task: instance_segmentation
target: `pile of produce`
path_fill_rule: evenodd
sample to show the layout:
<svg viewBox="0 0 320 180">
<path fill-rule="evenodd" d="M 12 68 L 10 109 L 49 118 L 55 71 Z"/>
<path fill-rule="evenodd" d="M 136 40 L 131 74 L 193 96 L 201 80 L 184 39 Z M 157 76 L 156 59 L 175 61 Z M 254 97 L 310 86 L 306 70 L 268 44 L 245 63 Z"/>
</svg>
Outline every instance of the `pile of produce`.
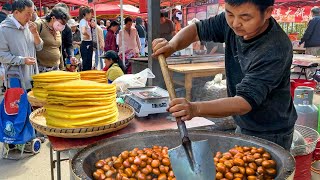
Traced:
<svg viewBox="0 0 320 180">
<path fill-rule="evenodd" d="M 125 151 L 121 153 L 117 158 L 115 156 L 100 160 L 94 165 L 97 169 L 93 174 L 93 178 L 96 179 L 115 180 L 113 179 L 140 180 L 176 180 L 172 171 L 168 154 L 168 147 L 155 146 L 152 148 L 144 148 L 143 150 L 135 148 L 131 151 Z"/>
<path fill-rule="evenodd" d="M 53 71 L 44 73 L 37 74 L 32 76 L 33 82 L 33 86 L 32 90 L 35 97 L 40 100 L 45 101 L 46 101 L 48 94 L 46 89 L 45 88 L 45 87 L 58 83 L 66 82 L 72 80 L 78 80 L 81 78 L 80 77 L 79 73 L 72 72 L 58 71 Z"/>
<path fill-rule="evenodd" d="M 51 126 L 68 128 L 83 127 L 88 127 L 105 125 L 113 123 L 118 120 L 118 110 L 116 102 L 116 89 L 115 85 L 98 83 L 92 81 L 80 80 L 76 80 L 72 81 L 69 81 L 65 83 L 61 83 L 52 85 L 46 88 L 48 93 L 47 102 L 45 106 L 46 112 L 45 116 L 47 125 Z"/>
<path fill-rule="evenodd" d="M 93 70 L 89 70 L 91 71 L 84 71 L 80 72 L 81 80 L 87 80 L 94 81 L 100 83 L 108 83 L 107 79 L 107 75 L 105 71 Z"/>
<path fill-rule="evenodd" d="M 262 148 L 250 147 L 244 147 L 236 146 L 225 153 L 217 152 L 214 158 L 214 162 L 216 166 L 217 175 L 216 173 L 216 179 L 225 179 L 244 180 L 242 179 L 251 180 L 270 180 L 275 178 L 277 174 L 276 167 L 276 162 L 271 159 L 271 155 Z"/>
<path fill-rule="evenodd" d="M 95 163 L 96 171 L 93 172 L 93 179 L 118 180 L 118 179 L 127 180 L 174 180 L 176 179 L 172 170 L 168 154 L 168 147 L 155 146 L 152 148 L 144 148 L 143 150 L 135 148 L 131 151 L 124 151 L 118 156 L 109 157 L 105 159 L 102 159 Z M 214 156 L 214 160 L 216 167 L 216 180 L 270 180 L 275 178 L 277 174 L 276 169 L 276 162 L 271 159 L 271 155 L 262 148 L 250 147 L 244 147 L 236 146 L 225 153 L 217 152 Z"/>
</svg>

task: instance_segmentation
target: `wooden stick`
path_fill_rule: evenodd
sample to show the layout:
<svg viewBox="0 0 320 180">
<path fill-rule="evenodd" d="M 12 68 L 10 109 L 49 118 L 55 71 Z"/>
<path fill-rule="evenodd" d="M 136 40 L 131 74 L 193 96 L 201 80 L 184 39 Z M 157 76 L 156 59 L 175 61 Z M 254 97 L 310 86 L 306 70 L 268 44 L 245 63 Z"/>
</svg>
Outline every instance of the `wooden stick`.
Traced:
<svg viewBox="0 0 320 180">
<path fill-rule="evenodd" d="M 169 72 L 167 63 L 165 57 L 162 55 L 161 55 L 157 58 L 159 59 L 159 63 L 161 68 L 164 80 L 169 94 L 171 100 L 177 97 L 176 96 L 176 95 L 173 83 L 172 77 L 171 77 Z"/>
</svg>

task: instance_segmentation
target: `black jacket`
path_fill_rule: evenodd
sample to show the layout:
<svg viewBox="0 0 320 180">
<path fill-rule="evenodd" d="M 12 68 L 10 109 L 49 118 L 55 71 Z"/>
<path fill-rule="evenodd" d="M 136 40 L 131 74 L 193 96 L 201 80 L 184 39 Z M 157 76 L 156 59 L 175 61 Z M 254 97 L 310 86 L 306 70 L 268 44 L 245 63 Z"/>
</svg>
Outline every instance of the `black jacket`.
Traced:
<svg viewBox="0 0 320 180">
<path fill-rule="evenodd" d="M 0 11 L 0 23 L 4 20 L 6 19 L 7 15 L 3 12 Z"/>
<path fill-rule="evenodd" d="M 239 96 L 245 99 L 252 107 L 252 111 L 244 115 L 239 115 L 233 116 L 237 125 L 243 129 L 256 132 L 259 138 L 259 133 L 264 132 L 270 133 L 270 135 L 274 134 L 274 131 L 285 130 L 293 128 L 297 118 L 296 110 L 295 110 L 290 93 L 290 72 L 293 54 L 292 45 L 287 35 L 273 18 L 270 18 L 270 24 L 267 30 L 253 39 L 247 40 L 235 34 L 233 30 L 228 25 L 225 17 L 225 13 L 216 16 L 196 23 L 200 41 L 225 42 L 225 67 L 227 83 L 227 90 L 229 97 Z"/>
<path fill-rule="evenodd" d="M 137 30 L 139 37 L 140 38 L 146 38 L 146 33 L 145 28 L 141 25 L 136 25 L 135 27 Z"/>
<path fill-rule="evenodd" d="M 63 57 L 64 59 L 68 57 L 69 58 L 74 56 L 73 46 L 72 41 L 73 43 L 73 37 L 71 28 L 67 25 L 66 25 L 64 30 L 62 32 L 62 45 Z"/>
<path fill-rule="evenodd" d="M 301 45 L 304 41 L 305 43 L 305 47 L 320 47 L 320 16 L 316 16 L 311 20 L 310 21 L 306 30 L 300 42 Z"/>
</svg>

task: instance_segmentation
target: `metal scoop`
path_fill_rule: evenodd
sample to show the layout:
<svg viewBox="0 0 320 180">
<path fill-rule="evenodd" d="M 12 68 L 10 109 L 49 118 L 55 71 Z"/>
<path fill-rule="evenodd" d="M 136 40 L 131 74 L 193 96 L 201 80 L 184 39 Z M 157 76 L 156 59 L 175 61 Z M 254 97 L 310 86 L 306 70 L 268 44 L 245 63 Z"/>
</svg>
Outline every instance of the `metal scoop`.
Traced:
<svg viewBox="0 0 320 180">
<path fill-rule="evenodd" d="M 182 142 L 182 144 L 175 148 L 169 150 L 169 156 L 174 174 L 177 180 L 214 180 L 216 173 L 215 166 L 213 160 L 213 156 L 209 144 L 208 140 L 196 141 L 190 141 L 185 123 L 180 118 L 176 118 L 176 120 L 180 134 Z M 162 72 L 167 89 L 169 93 L 170 99 L 176 98 L 176 94 L 173 85 L 171 76 L 169 74 L 168 68 L 165 57 L 162 55 L 159 56 L 159 61 Z"/>
</svg>

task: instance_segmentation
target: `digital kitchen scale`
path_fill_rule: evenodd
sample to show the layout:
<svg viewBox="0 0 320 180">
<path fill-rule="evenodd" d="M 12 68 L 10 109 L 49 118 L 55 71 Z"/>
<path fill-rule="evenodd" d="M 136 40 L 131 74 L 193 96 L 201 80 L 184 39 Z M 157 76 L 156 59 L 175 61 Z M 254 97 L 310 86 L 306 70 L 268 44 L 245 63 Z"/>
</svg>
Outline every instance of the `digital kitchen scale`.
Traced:
<svg viewBox="0 0 320 180">
<path fill-rule="evenodd" d="M 145 117 L 151 114 L 165 113 L 169 105 L 169 95 L 167 91 L 159 87 L 155 86 L 148 86 L 150 87 L 136 88 L 128 88 L 129 93 L 125 97 L 125 103 L 126 103 L 132 106 L 135 110 L 136 116 L 141 117 Z"/>
</svg>

